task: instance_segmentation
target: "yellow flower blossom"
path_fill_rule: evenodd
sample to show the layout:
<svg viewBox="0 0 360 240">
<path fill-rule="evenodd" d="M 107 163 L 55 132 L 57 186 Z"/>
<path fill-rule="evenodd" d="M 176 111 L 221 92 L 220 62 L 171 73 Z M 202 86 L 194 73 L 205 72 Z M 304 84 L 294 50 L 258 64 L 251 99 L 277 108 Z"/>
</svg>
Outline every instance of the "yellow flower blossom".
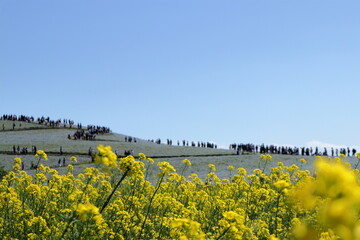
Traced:
<svg viewBox="0 0 360 240">
<path fill-rule="evenodd" d="M 99 208 L 95 207 L 93 204 L 89 203 L 84 203 L 86 204 L 77 204 L 79 205 L 75 206 L 75 209 L 79 216 L 81 221 L 85 221 L 90 218 L 94 218 L 95 216 L 99 214 Z"/>
<path fill-rule="evenodd" d="M 157 164 L 161 172 L 161 174 L 167 175 L 171 172 L 176 172 L 175 168 L 169 163 L 167 162 L 160 162 Z"/>
<path fill-rule="evenodd" d="M 95 158 L 96 163 L 100 163 L 106 166 L 111 167 L 115 167 L 117 166 L 116 162 L 117 158 L 116 154 L 112 152 L 112 150 L 111 146 L 107 146 L 99 145 L 98 147 L 99 153 L 100 154 L 96 155 L 96 160 Z"/>
<path fill-rule="evenodd" d="M 74 156 L 73 156 L 70 158 L 71 162 L 76 163 L 77 162 L 77 158 Z"/>
<path fill-rule="evenodd" d="M 274 186 L 280 190 L 282 190 L 289 187 L 291 184 L 284 180 L 280 180 L 276 182 L 275 181 Z"/>
<path fill-rule="evenodd" d="M 316 157 L 314 171 L 302 170 L 296 165 L 291 165 L 286 157 L 282 156 L 282 161 L 270 169 L 265 168 L 272 159 L 272 155 L 264 154 L 260 157 L 258 165 L 250 169 L 238 168 L 234 176 L 220 172 L 217 176 L 215 165 L 209 164 L 210 172 L 205 169 L 186 177 L 183 171 L 178 172 L 169 162 L 159 162 L 158 170 L 150 168 L 151 159 L 139 153 L 139 160 L 131 156 L 119 159 L 112 152 L 110 147 L 99 146 L 98 161 L 112 172 L 112 176 L 97 168 L 75 169 L 78 175 L 68 171 L 64 174 L 40 163 L 35 172 L 17 171 L 8 171 L 0 181 L 0 235 L 2 239 L 13 239 L 16 233 L 21 233 L 25 239 L 80 239 L 85 237 L 91 239 L 256 239 L 292 239 L 297 240 L 316 239 L 327 240 L 331 239 L 360 240 L 360 177 L 359 172 L 342 158 Z M 186 159 L 178 163 L 184 170 L 192 163 Z M 223 165 L 223 168 L 233 171 L 235 167 Z M 14 159 L 15 166 L 21 164 L 21 159 Z M 37 156 L 41 160 L 45 154 L 40 151 Z M 306 163 L 301 160 L 297 163 Z M 72 165 L 67 166 L 72 169 Z"/>
<path fill-rule="evenodd" d="M 37 150 L 35 156 L 35 157 L 45 160 L 45 161 L 48 160 L 47 154 L 42 150 Z"/>
<path fill-rule="evenodd" d="M 209 167 L 211 171 L 216 171 L 216 168 L 214 164 L 208 164 L 208 168 Z"/>
<path fill-rule="evenodd" d="M 21 162 L 21 158 L 14 158 L 14 164 L 16 164 L 20 165 L 22 161 Z"/>
<path fill-rule="evenodd" d="M 234 166 L 231 166 L 231 165 L 227 167 L 228 170 L 233 171 L 234 170 Z"/>
<path fill-rule="evenodd" d="M 144 163 L 137 160 L 131 155 L 128 156 L 120 159 L 119 168 L 119 169 L 123 171 L 127 171 L 129 176 L 130 175 L 138 174 L 141 172 L 142 168 L 144 165 Z"/>
<path fill-rule="evenodd" d="M 172 237 L 176 237 L 179 239 L 205 240 L 205 235 L 202 231 L 200 226 L 201 226 L 198 222 L 185 218 L 179 218 L 172 221 L 171 226 L 174 230 L 171 231 L 171 235 Z"/>
<path fill-rule="evenodd" d="M 147 158 L 148 162 L 151 164 L 155 163 L 153 162 L 155 161 L 151 158 Z"/>
<path fill-rule="evenodd" d="M 182 163 L 187 165 L 190 166 L 192 165 L 191 161 L 187 159 L 184 159 L 182 162 Z"/>
</svg>

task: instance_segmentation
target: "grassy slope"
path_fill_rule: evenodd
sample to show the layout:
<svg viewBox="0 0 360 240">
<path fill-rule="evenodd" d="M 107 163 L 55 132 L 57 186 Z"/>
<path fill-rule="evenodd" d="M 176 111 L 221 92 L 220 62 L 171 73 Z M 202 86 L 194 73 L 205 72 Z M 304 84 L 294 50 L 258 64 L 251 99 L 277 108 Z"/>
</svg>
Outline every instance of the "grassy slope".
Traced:
<svg viewBox="0 0 360 240">
<path fill-rule="evenodd" d="M 212 149 L 192 147 L 170 146 L 162 144 L 157 144 L 139 139 L 134 143 L 125 142 L 125 135 L 119 134 L 110 134 L 98 135 L 95 141 L 74 140 L 70 140 L 66 137 L 74 133 L 77 129 L 61 128 L 51 128 L 35 123 L 21 123 L 21 127 L 19 126 L 20 122 L 15 122 L 16 125 L 15 130 L 12 130 L 13 121 L 0 121 L 0 153 L 0 165 L 4 165 L 7 170 L 11 168 L 13 158 L 19 156 L 24 160 L 26 167 L 30 166 L 31 161 L 36 161 L 31 154 L 27 155 L 21 155 L 13 154 L 13 145 L 23 147 L 27 147 L 30 152 L 32 144 L 48 153 L 49 157 L 48 165 L 57 166 L 58 159 L 64 157 L 68 160 L 72 154 L 77 156 L 81 162 L 86 163 L 90 162 L 90 158 L 87 155 L 89 147 L 93 147 L 94 151 L 99 144 L 112 146 L 113 150 L 122 155 L 125 150 L 133 150 L 135 155 L 141 152 L 152 157 L 181 157 L 205 155 L 227 155 L 234 154 L 233 151 L 218 149 Z M 60 145 L 64 153 L 63 157 L 59 155 Z M 2 124 L 5 124 L 5 131 L 2 131 Z"/>
<path fill-rule="evenodd" d="M 126 150 L 134 150 L 135 155 L 141 152 L 149 156 L 153 157 L 156 162 L 163 161 L 169 161 L 180 173 L 182 168 L 181 162 L 184 158 L 188 158 L 193 164 L 192 168 L 186 171 L 186 176 L 196 172 L 204 180 L 209 168 L 206 166 L 210 163 L 215 164 L 217 168 L 217 173 L 220 178 L 228 178 L 230 173 L 226 166 L 233 165 L 236 169 L 240 167 L 245 168 L 249 172 L 258 167 L 259 159 L 258 154 L 236 156 L 234 151 L 219 149 L 208 149 L 204 148 L 160 145 L 139 139 L 137 143 L 129 143 L 125 142 L 125 135 L 119 134 L 109 134 L 96 136 L 96 141 L 71 140 L 67 139 L 68 134 L 72 134 L 77 130 L 73 129 L 45 129 L 44 126 L 37 124 L 28 124 L 22 123 L 21 129 L 19 129 L 19 122 L 16 122 L 16 126 L 15 130 L 2 131 L 2 124 L 5 124 L 6 129 L 12 129 L 12 121 L 0 121 L 0 155 L 0 165 L 4 166 L 7 170 L 11 169 L 13 157 L 20 156 L 25 163 L 25 169 L 29 168 L 31 161 L 35 162 L 34 155 L 16 155 L 12 154 L 12 145 L 23 147 L 27 146 L 30 151 L 32 145 L 36 145 L 38 149 L 45 150 L 49 156 L 49 160 L 44 164 L 57 168 L 60 174 L 67 171 L 67 167 L 58 167 L 57 165 L 59 158 L 66 158 L 66 163 L 69 163 L 70 156 L 74 155 L 78 158 L 79 162 L 75 167 L 74 172 L 78 173 L 87 167 L 96 166 L 90 162 L 91 160 L 87 153 L 90 146 L 94 149 L 100 144 L 113 146 L 112 147 L 120 156 Z M 287 166 L 294 164 L 300 165 L 299 160 L 302 156 L 295 156 L 273 155 L 274 161 L 267 168 L 274 166 L 280 161 L 285 163 Z M 315 157 L 306 157 L 308 163 L 304 166 L 300 166 L 304 169 L 312 169 L 312 164 Z M 65 154 L 62 157 L 58 154 L 61 145 Z M 356 158 L 348 158 L 349 162 L 355 164 Z M 40 128 L 31 130 L 27 128 Z"/>
<path fill-rule="evenodd" d="M 139 139 L 136 143 L 125 142 L 125 135 L 119 134 L 112 134 L 98 135 L 95 141 L 70 140 L 67 138 L 68 134 L 72 135 L 77 129 L 60 128 L 52 129 L 36 129 L 28 130 L 22 126 L 21 130 L 17 127 L 14 131 L 10 130 L 6 131 L 1 131 L 1 125 L 5 122 L 10 123 L 7 121 L 0 121 L 0 151 L 12 151 L 13 145 L 23 147 L 27 146 L 30 150 L 32 145 L 36 145 L 38 149 L 42 149 L 49 153 L 58 153 L 61 145 L 64 152 L 68 154 L 87 154 L 89 147 L 96 148 L 99 144 L 112 146 L 113 150 L 118 152 L 119 156 L 126 150 L 134 150 L 135 154 L 142 152 L 150 156 L 171 156 L 194 155 L 205 155 L 228 154 L 235 154 L 227 150 L 217 149 L 211 149 L 187 147 L 160 145 Z M 42 125 L 34 124 L 38 127 Z"/>
</svg>

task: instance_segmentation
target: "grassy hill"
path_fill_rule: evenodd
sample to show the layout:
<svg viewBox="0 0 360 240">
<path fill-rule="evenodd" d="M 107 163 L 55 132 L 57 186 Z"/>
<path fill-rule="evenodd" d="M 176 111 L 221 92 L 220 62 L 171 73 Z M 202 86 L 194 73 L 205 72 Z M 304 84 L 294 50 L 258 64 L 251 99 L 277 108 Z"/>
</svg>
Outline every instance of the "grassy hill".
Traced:
<svg viewBox="0 0 360 240">
<path fill-rule="evenodd" d="M 79 164 L 86 168 L 91 161 L 91 159 L 88 153 L 90 147 L 95 150 L 98 145 L 108 145 L 120 156 L 124 155 L 124 150 L 133 150 L 134 155 L 138 155 L 139 152 L 144 153 L 148 156 L 157 159 L 182 159 L 180 161 L 187 157 L 225 156 L 234 155 L 236 152 L 227 150 L 204 148 L 158 144 L 142 139 L 137 139 L 137 142 L 125 142 L 125 135 L 113 133 L 109 133 L 96 136 L 95 140 L 78 140 L 68 139 L 68 135 L 73 135 L 78 128 L 72 128 L 66 127 L 55 128 L 36 123 L 17 122 L 0 120 L 0 165 L 4 166 L 6 170 L 11 170 L 13 158 L 19 157 L 25 162 L 25 170 L 29 169 L 32 161 L 35 162 L 35 158 L 31 152 L 31 147 L 36 146 L 37 150 L 42 149 L 48 154 L 49 160 L 45 164 L 53 167 L 57 167 L 62 171 L 64 167 L 58 167 L 58 161 L 65 159 L 68 164 L 71 156 L 75 156 L 79 159 Z M 13 146 L 22 148 L 27 147 L 29 154 L 19 154 L 13 152 Z M 60 146 L 62 149 L 63 154 L 60 154 Z M 15 122 L 15 127 L 12 126 Z"/>
<path fill-rule="evenodd" d="M 216 165 L 217 169 L 217 173 L 220 178 L 227 178 L 231 173 L 227 168 L 230 164 L 236 168 L 245 168 L 249 172 L 258 167 L 259 161 L 259 154 L 240 155 L 236 155 L 235 151 L 220 149 L 199 148 L 197 147 L 170 146 L 163 144 L 157 144 L 146 140 L 138 139 L 136 143 L 132 142 L 125 142 L 125 135 L 113 133 L 110 133 L 96 136 L 96 140 L 74 140 L 68 139 L 68 134 L 73 135 L 77 128 L 51 128 L 45 125 L 35 123 L 15 122 L 16 125 L 13 131 L 13 121 L 0 121 L 0 166 L 4 166 L 5 170 L 11 170 L 14 157 L 20 157 L 25 164 L 25 170 L 29 172 L 34 172 L 30 168 L 31 162 L 35 162 L 35 158 L 31 152 L 31 148 L 34 144 L 39 149 L 43 150 L 48 154 L 49 160 L 43 164 L 56 168 L 60 173 L 64 173 L 68 170 L 66 166 L 58 166 L 58 161 L 65 159 L 66 164 L 70 164 L 70 156 L 76 156 L 79 162 L 75 166 L 74 173 L 80 173 L 84 168 L 94 166 L 88 153 L 90 147 L 95 150 L 98 145 L 110 145 L 119 156 L 123 155 L 125 150 L 133 150 L 135 157 L 141 152 L 152 158 L 157 162 L 162 161 L 169 161 L 179 172 L 182 168 L 182 160 L 186 158 L 190 160 L 193 164 L 191 169 L 187 170 L 187 174 L 197 173 L 203 180 L 209 171 L 207 165 L 211 163 Z M 266 171 L 269 171 L 270 167 L 276 166 L 279 161 L 283 162 L 287 165 L 296 164 L 305 169 L 312 169 L 312 164 L 315 157 L 305 157 L 308 162 L 306 165 L 301 165 L 299 160 L 302 156 L 274 155 L 273 160 L 268 166 Z M 13 146 L 28 147 L 29 154 L 18 154 L 13 152 Z M 348 161 L 355 164 L 357 160 L 349 157 Z M 63 154 L 60 154 L 60 147 L 62 147 Z M 5 130 L 1 127 L 4 126 Z"/>
<path fill-rule="evenodd" d="M 173 156 L 206 155 L 222 155 L 235 154 L 227 150 L 190 147 L 170 146 L 162 144 L 158 144 L 144 140 L 138 139 L 136 143 L 132 142 L 125 142 L 125 135 L 112 133 L 97 136 L 95 140 L 72 140 L 68 139 L 68 134 L 72 135 L 77 129 L 63 128 L 41 128 L 39 127 L 35 129 L 29 129 L 23 128 L 14 130 L 0 131 L 0 152 L 11 152 L 14 145 L 22 147 L 30 147 L 34 145 L 50 154 L 56 154 L 60 152 L 60 146 L 65 154 L 87 154 L 90 147 L 94 149 L 100 144 L 112 146 L 113 151 L 117 151 L 119 155 L 123 154 L 125 150 L 133 150 L 135 155 L 141 152 L 153 157 L 158 156 Z M 0 121 L 0 124 L 5 121 Z"/>
</svg>

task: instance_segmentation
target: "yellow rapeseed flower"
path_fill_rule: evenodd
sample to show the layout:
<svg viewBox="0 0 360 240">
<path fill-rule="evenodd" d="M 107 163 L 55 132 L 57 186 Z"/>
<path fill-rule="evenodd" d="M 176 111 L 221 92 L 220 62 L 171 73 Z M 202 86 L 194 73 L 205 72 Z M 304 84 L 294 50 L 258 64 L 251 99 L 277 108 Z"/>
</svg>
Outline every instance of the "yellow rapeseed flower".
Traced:
<svg viewBox="0 0 360 240">
<path fill-rule="evenodd" d="M 228 170 L 233 171 L 234 170 L 234 166 L 231 166 L 231 165 L 227 167 Z"/>
<path fill-rule="evenodd" d="M 36 155 L 35 153 L 35 157 L 42 159 L 46 160 L 44 161 L 48 160 L 47 154 L 42 150 L 37 150 Z"/>
<path fill-rule="evenodd" d="M 280 190 L 282 190 L 289 187 L 291 184 L 284 180 L 280 180 L 276 182 L 275 181 L 274 186 Z"/>
<path fill-rule="evenodd" d="M 152 164 L 154 163 L 154 160 L 151 158 L 147 158 L 148 162 Z"/>
<path fill-rule="evenodd" d="M 98 163 L 105 165 L 105 167 L 115 167 L 117 166 L 116 159 L 117 161 L 117 157 L 116 155 L 112 150 L 111 146 L 106 146 L 100 145 L 96 148 L 100 151 L 99 152 L 95 157 L 95 162 Z"/>
<path fill-rule="evenodd" d="M 81 221 L 85 221 L 91 217 L 92 218 L 99 214 L 99 208 L 90 203 L 87 203 L 83 204 L 77 204 L 79 205 L 75 206 L 75 210 L 76 210 L 79 216 Z"/>
<path fill-rule="evenodd" d="M 20 165 L 21 163 L 21 158 L 14 158 L 14 164 L 16 164 Z"/>
<path fill-rule="evenodd" d="M 165 161 L 164 162 L 160 162 L 157 164 L 159 168 L 161 171 L 160 175 L 161 174 L 167 175 L 171 172 L 176 172 L 175 168 L 169 163 Z"/>
<path fill-rule="evenodd" d="M 132 155 L 130 155 L 128 156 L 120 159 L 119 167 L 121 171 L 128 171 L 128 175 L 138 174 L 141 173 L 142 168 L 144 165 L 144 163 L 135 159 Z"/>
<path fill-rule="evenodd" d="M 233 211 L 226 211 L 228 212 L 224 212 L 223 215 L 225 219 L 232 220 L 241 219 L 241 216 L 237 213 Z"/>
<path fill-rule="evenodd" d="M 186 159 L 185 159 L 181 162 L 188 165 L 189 166 L 193 165 L 192 164 L 190 160 Z"/>
<path fill-rule="evenodd" d="M 78 162 L 77 161 L 77 158 L 74 156 L 73 156 L 69 159 L 74 163 Z"/>
<path fill-rule="evenodd" d="M 214 164 L 208 164 L 208 167 L 211 169 L 209 170 L 216 171 L 216 168 Z"/>
<path fill-rule="evenodd" d="M 202 232 L 200 223 L 194 221 L 187 218 L 177 218 L 172 221 L 171 226 L 174 229 L 171 232 L 172 237 L 178 239 L 204 240 L 206 235 Z"/>
</svg>

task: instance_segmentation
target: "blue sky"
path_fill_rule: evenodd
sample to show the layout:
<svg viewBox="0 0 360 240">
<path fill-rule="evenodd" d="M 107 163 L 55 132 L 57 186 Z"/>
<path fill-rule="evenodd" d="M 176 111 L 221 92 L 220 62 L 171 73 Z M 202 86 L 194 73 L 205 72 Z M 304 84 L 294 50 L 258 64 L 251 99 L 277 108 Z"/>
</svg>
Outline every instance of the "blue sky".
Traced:
<svg viewBox="0 0 360 240">
<path fill-rule="evenodd" d="M 9 113 L 72 119 L 76 122 L 109 126 L 115 132 L 131 135 L 146 139 L 167 138 L 178 140 L 213 141 L 224 147 L 233 142 L 272 143 L 302 146 L 312 141 L 342 145 L 359 145 L 360 127 L 359 96 L 360 78 L 360 1 L 306 0 L 298 1 L 272 0 L 242 0 L 216 1 L 208 0 L 154 1 L 32 0 L 0 0 L 0 113 Z"/>
</svg>

